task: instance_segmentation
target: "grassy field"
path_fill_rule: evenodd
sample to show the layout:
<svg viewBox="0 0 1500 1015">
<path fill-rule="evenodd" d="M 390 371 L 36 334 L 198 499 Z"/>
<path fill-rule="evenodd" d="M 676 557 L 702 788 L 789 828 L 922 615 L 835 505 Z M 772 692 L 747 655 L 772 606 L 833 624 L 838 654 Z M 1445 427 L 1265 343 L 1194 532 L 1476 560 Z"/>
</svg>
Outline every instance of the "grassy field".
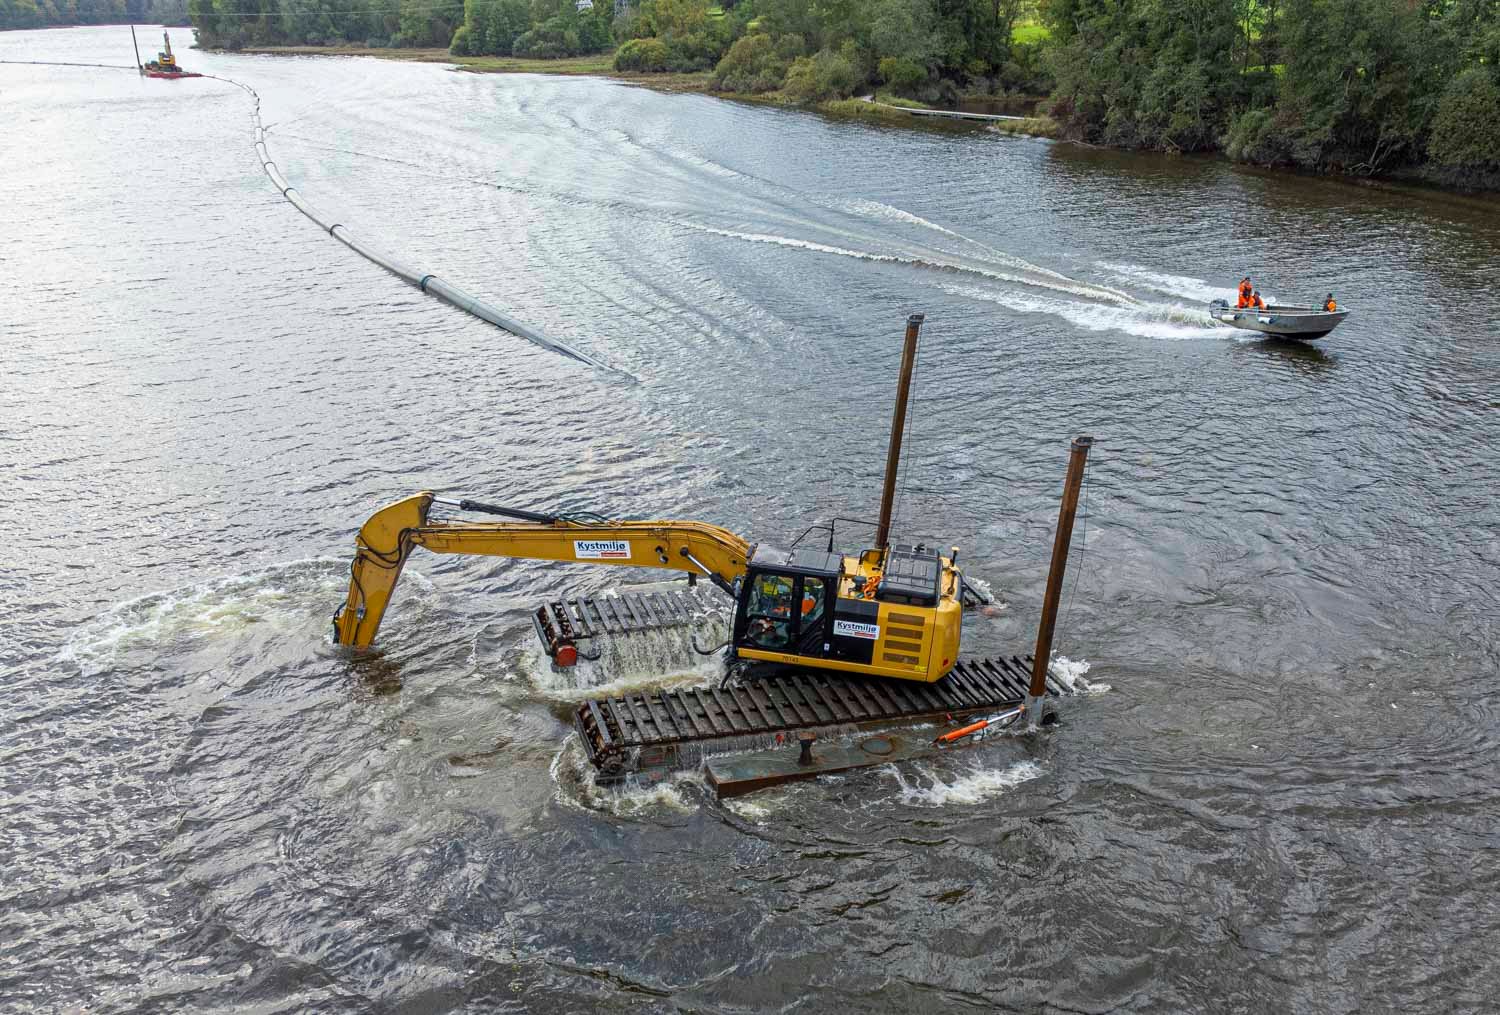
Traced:
<svg viewBox="0 0 1500 1015">
<path fill-rule="evenodd" d="M 891 108 L 855 98 L 823 102 L 817 106 L 818 111 L 836 117 L 897 124 L 910 127 L 918 124 L 917 120 L 907 114 Z M 920 124 L 926 126 L 926 120 Z"/>
<path fill-rule="evenodd" d="M 1043 25 L 1032 20 L 1014 25 L 1012 33 L 1012 39 L 1015 43 L 1028 45 L 1041 43 L 1050 37 L 1050 31 Z"/>
<path fill-rule="evenodd" d="M 989 129 L 999 132 L 1053 139 L 1059 138 L 1061 131 L 1059 124 L 1048 116 L 1026 118 L 1018 121 L 996 121 L 990 124 Z"/>
<path fill-rule="evenodd" d="M 493 56 L 447 57 L 452 62 L 470 71 L 500 73 L 527 73 L 573 75 L 605 75 L 613 73 L 613 52 L 606 52 L 575 57 L 552 59 L 532 59 Z"/>
<path fill-rule="evenodd" d="M 908 108 L 921 109 L 931 109 L 930 105 L 917 100 L 895 95 L 887 92 L 881 92 L 874 97 L 877 102 Z"/>
</svg>

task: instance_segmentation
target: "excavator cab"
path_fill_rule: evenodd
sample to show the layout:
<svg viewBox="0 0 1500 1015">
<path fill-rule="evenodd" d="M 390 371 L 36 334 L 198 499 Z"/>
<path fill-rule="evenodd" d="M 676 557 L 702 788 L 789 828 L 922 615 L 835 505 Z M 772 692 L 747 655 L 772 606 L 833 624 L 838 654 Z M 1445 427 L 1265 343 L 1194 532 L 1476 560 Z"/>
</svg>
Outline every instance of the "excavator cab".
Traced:
<svg viewBox="0 0 1500 1015">
<path fill-rule="evenodd" d="M 961 577 L 950 561 L 923 547 L 889 547 L 850 557 L 811 548 L 789 551 L 762 546 L 752 555 L 739 591 L 731 644 L 735 658 L 813 667 L 932 682 L 945 676 L 956 661 L 961 628 Z"/>
<path fill-rule="evenodd" d="M 181 69 L 176 62 L 172 50 L 168 32 L 164 30 L 163 35 L 164 49 L 158 53 L 157 65 L 160 70 L 167 71 L 177 71 Z"/>
<path fill-rule="evenodd" d="M 790 553 L 766 547 L 758 549 L 752 558 L 740 594 L 735 619 L 733 644 L 738 648 L 822 659 L 827 657 L 829 646 L 829 591 L 836 589 L 843 561 L 838 555 L 809 550 Z"/>
</svg>

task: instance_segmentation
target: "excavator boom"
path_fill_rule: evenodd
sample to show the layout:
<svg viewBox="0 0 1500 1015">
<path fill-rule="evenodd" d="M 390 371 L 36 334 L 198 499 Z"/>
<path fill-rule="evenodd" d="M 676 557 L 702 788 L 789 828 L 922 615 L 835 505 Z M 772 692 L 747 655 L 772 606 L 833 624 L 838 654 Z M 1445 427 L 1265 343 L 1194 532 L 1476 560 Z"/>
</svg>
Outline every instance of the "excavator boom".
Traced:
<svg viewBox="0 0 1500 1015">
<path fill-rule="evenodd" d="M 587 522 L 496 507 L 468 500 L 452 501 L 424 492 L 381 508 L 366 522 L 359 532 L 347 600 L 334 617 L 335 638 L 338 643 L 364 649 L 373 642 L 404 564 L 414 548 L 421 547 L 435 553 L 476 555 L 659 568 L 704 576 L 733 596 L 733 583 L 745 573 L 752 547 L 743 539 L 718 526 L 695 521 L 621 521 Z M 472 511 L 504 515 L 523 520 L 502 522 L 432 521 L 428 518 L 435 503 Z"/>
</svg>

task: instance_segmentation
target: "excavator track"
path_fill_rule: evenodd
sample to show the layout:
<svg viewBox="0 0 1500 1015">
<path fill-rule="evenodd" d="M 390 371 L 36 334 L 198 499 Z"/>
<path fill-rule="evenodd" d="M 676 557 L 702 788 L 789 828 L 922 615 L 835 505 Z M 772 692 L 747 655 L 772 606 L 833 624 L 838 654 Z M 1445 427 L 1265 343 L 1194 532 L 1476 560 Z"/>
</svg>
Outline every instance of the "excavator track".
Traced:
<svg viewBox="0 0 1500 1015">
<path fill-rule="evenodd" d="M 626 636 L 642 632 L 672 628 L 693 628 L 711 614 L 725 615 L 730 609 L 712 590 L 700 595 L 698 588 L 592 596 L 571 596 L 544 602 L 532 611 L 532 623 L 539 642 L 547 655 L 556 661 L 560 650 L 594 638 Z M 961 602 L 966 609 L 985 605 L 991 600 L 978 587 L 964 582 Z"/>
<path fill-rule="evenodd" d="M 1013 707 L 1025 699 L 1030 680 L 1030 656 L 960 661 L 944 679 L 933 683 L 857 677 L 807 670 L 684 690 L 640 692 L 585 701 L 575 710 L 574 723 L 601 785 L 655 769 L 679 768 L 717 750 L 734 750 L 808 732 L 817 733 L 952 718 Z M 1068 693 L 1049 673 L 1048 696 Z"/>
<path fill-rule="evenodd" d="M 691 591 L 643 592 L 607 596 L 580 596 L 549 601 L 536 608 L 533 614 L 533 624 L 539 639 L 549 656 L 555 656 L 558 646 L 576 641 L 603 636 L 616 636 L 675 627 L 691 627 L 709 612 L 722 612 L 722 607 L 716 608 Z"/>
</svg>

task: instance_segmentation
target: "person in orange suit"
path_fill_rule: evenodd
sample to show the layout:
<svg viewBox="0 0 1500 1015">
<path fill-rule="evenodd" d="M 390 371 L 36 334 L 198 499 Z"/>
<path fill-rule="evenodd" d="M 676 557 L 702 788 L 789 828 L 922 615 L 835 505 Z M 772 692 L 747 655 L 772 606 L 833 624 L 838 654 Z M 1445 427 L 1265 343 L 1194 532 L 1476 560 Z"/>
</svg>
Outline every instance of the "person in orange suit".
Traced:
<svg viewBox="0 0 1500 1015">
<path fill-rule="evenodd" d="M 1237 308 L 1242 309 L 1251 306 L 1251 296 L 1253 288 L 1250 278 L 1247 276 L 1240 281 L 1238 288 L 1238 299 Z"/>
<path fill-rule="evenodd" d="M 1324 306 L 1325 311 L 1332 313 L 1337 311 L 1337 304 L 1333 297 L 1331 291 L 1327 296 Z"/>
</svg>

